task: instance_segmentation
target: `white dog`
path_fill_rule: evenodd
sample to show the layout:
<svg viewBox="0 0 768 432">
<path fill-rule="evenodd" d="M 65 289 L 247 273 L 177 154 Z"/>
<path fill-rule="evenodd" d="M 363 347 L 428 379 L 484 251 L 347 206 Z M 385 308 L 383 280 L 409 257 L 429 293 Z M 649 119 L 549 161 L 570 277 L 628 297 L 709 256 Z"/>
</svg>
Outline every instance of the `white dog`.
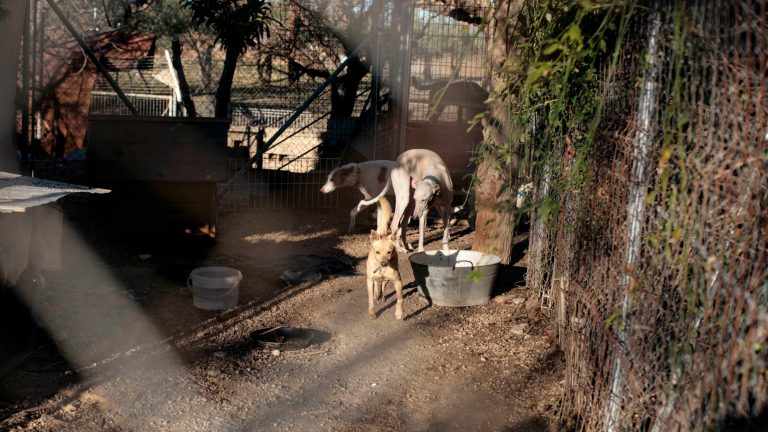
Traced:
<svg viewBox="0 0 768 432">
<path fill-rule="evenodd" d="M 369 200 L 361 200 L 358 206 L 358 210 L 372 204 L 387 192 L 390 187 L 394 190 L 396 198 L 395 210 L 391 225 L 390 232 L 395 233 L 400 230 L 400 240 L 398 247 L 412 248 L 408 245 L 406 237 L 406 229 L 409 219 L 405 214 L 411 203 L 409 195 L 411 186 L 414 190 L 413 217 L 419 217 L 419 240 L 418 251 L 423 251 L 424 233 L 426 226 L 426 218 L 429 208 L 434 206 L 442 218 L 444 229 L 442 244 L 442 249 L 447 249 L 449 240 L 449 219 L 452 211 L 453 189 L 452 181 L 446 165 L 437 153 L 426 149 L 412 149 L 404 152 L 397 158 L 388 183 L 378 196 Z"/>
<path fill-rule="evenodd" d="M 372 201 L 371 205 L 378 200 L 377 217 L 377 231 L 384 236 L 388 220 L 383 221 L 384 215 L 382 205 L 389 206 L 389 202 L 382 196 L 383 201 L 379 200 L 378 195 L 382 192 L 389 181 L 392 170 L 395 166 L 395 162 L 388 160 L 375 160 L 358 163 L 350 163 L 334 169 L 328 176 L 327 181 L 319 190 L 323 193 L 329 193 L 339 188 L 356 186 L 367 201 L 377 195 L 377 200 Z M 350 212 L 349 232 L 353 230 L 357 213 L 366 207 L 357 205 Z"/>
</svg>

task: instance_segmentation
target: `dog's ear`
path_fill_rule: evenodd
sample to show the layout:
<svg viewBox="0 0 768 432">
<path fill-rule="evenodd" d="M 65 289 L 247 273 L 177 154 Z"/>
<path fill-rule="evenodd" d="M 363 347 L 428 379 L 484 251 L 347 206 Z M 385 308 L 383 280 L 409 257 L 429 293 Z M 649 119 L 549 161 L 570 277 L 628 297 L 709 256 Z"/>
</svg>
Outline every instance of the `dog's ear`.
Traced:
<svg viewBox="0 0 768 432">
<path fill-rule="evenodd" d="M 440 191 L 440 184 L 438 183 L 434 183 L 433 192 L 433 197 L 439 195 Z"/>
<path fill-rule="evenodd" d="M 373 242 L 381 239 L 381 235 L 375 230 L 371 230 L 370 238 L 371 242 Z"/>
</svg>

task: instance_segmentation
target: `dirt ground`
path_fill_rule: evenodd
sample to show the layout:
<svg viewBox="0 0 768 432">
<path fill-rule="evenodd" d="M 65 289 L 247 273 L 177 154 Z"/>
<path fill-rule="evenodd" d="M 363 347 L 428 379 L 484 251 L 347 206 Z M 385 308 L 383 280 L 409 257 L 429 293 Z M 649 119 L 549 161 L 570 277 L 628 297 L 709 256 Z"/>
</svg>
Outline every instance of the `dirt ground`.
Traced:
<svg viewBox="0 0 768 432">
<path fill-rule="evenodd" d="M 523 283 L 526 234 L 517 236 L 517 262 L 498 275 L 492 302 L 481 306 L 454 308 L 425 304 L 417 292 L 407 255 L 399 256 L 405 290 L 404 321 L 394 320 L 394 295 L 389 290 L 375 321 L 366 317 L 365 262 L 372 219 L 359 215 L 356 232 L 347 234 L 348 210 L 327 210 L 268 210 L 236 212 L 220 215 L 216 243 L 203 251 L 187 245 L 118 246 L 114 243 L 89 244 L 77 230 L 65 230 L 65 269 L 46 275 L 46 289 L 35 297 L 37 317 L 47 330 L 39 335 L 36 350 L 21 364 L 0 379 L 0 429 L 16 431 L 478 431 L 532 431 L 552 429 L 563 378 L 562 354 L 554 347 L 553 325 L 538 313 L 526 311 L 521 299 L 530 296 Z M 195 308 L 185 283 L 191 269 L 205 265 L 224 265 L 242 271 L 238 307 L 225 311 L 205 311 Z M 288 285 L 280 276 L 283 271 L 302 264 L 301 257 L 313 254 L 347 261 L 357 274 L 331 275 L 320 280 Z M 316 333 L 311 345 L 300 350 L 276 351 L 258 346 L 250 337 L 256 330 L 280 326 L 311 329 Z M 474 233 L 463 225 L 452 228 L 451 248 L 470 248 Z M 438 230 L 429 231 L 427 249 L 438 249 Z"/>
</svg>

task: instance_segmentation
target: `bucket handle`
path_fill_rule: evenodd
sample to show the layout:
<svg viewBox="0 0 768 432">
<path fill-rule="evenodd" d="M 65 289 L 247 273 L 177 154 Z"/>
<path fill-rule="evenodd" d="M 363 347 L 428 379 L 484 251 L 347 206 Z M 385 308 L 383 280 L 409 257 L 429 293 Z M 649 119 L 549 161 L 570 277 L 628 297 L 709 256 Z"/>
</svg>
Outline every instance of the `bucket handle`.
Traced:
<svg viewBox="0 0 768 432">
<path fill-rule="evenodd" d="M 460 262 L 466 262 L 470 263 L 471 269 L 473 272 L 474 268 L 474 263 L 470 260 L 457 260 L 454 264 L 451 270 L 455 272 L 456 268 L 456 264 L 457 264 Z"/>
</svg>

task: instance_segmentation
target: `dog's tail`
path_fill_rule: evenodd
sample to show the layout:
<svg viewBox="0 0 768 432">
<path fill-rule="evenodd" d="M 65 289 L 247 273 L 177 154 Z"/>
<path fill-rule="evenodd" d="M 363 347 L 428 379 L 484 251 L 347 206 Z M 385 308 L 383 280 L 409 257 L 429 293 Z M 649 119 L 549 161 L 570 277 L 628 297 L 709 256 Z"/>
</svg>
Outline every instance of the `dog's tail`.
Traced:
<svg viewBox="0 0 768 432">
<path fill-rule="evenodd" d="M 417 77 L 413 76 L 411 78 L 411 85 L 418 90 L 423 91 L 432 91 L 444 87 L 447 83 L 440 81 L 430 83 L 426 83 L 419 80 Z"/>
<path fill-rule="evenodd" d="M 381 236 L 386 236 L 388 232 L 388 228 L 389 222 L 392 216 L 392 208 L 389 202 L 386 198 L 382 196 L 379 200 L 380 211 L 378 212 L 377 223 L 377 230 Z"/>
<path fill-rule="evenodd" d="M 391 175 L 387 180 L 386 184 L 379 194 L 375 197 L 369 200 L 362 200 L 359 202 L 357 207 L 359 211 L 368 206 L 380 201 L 381 198 L 384 197 L 391 187 Z"/>
</svg>

